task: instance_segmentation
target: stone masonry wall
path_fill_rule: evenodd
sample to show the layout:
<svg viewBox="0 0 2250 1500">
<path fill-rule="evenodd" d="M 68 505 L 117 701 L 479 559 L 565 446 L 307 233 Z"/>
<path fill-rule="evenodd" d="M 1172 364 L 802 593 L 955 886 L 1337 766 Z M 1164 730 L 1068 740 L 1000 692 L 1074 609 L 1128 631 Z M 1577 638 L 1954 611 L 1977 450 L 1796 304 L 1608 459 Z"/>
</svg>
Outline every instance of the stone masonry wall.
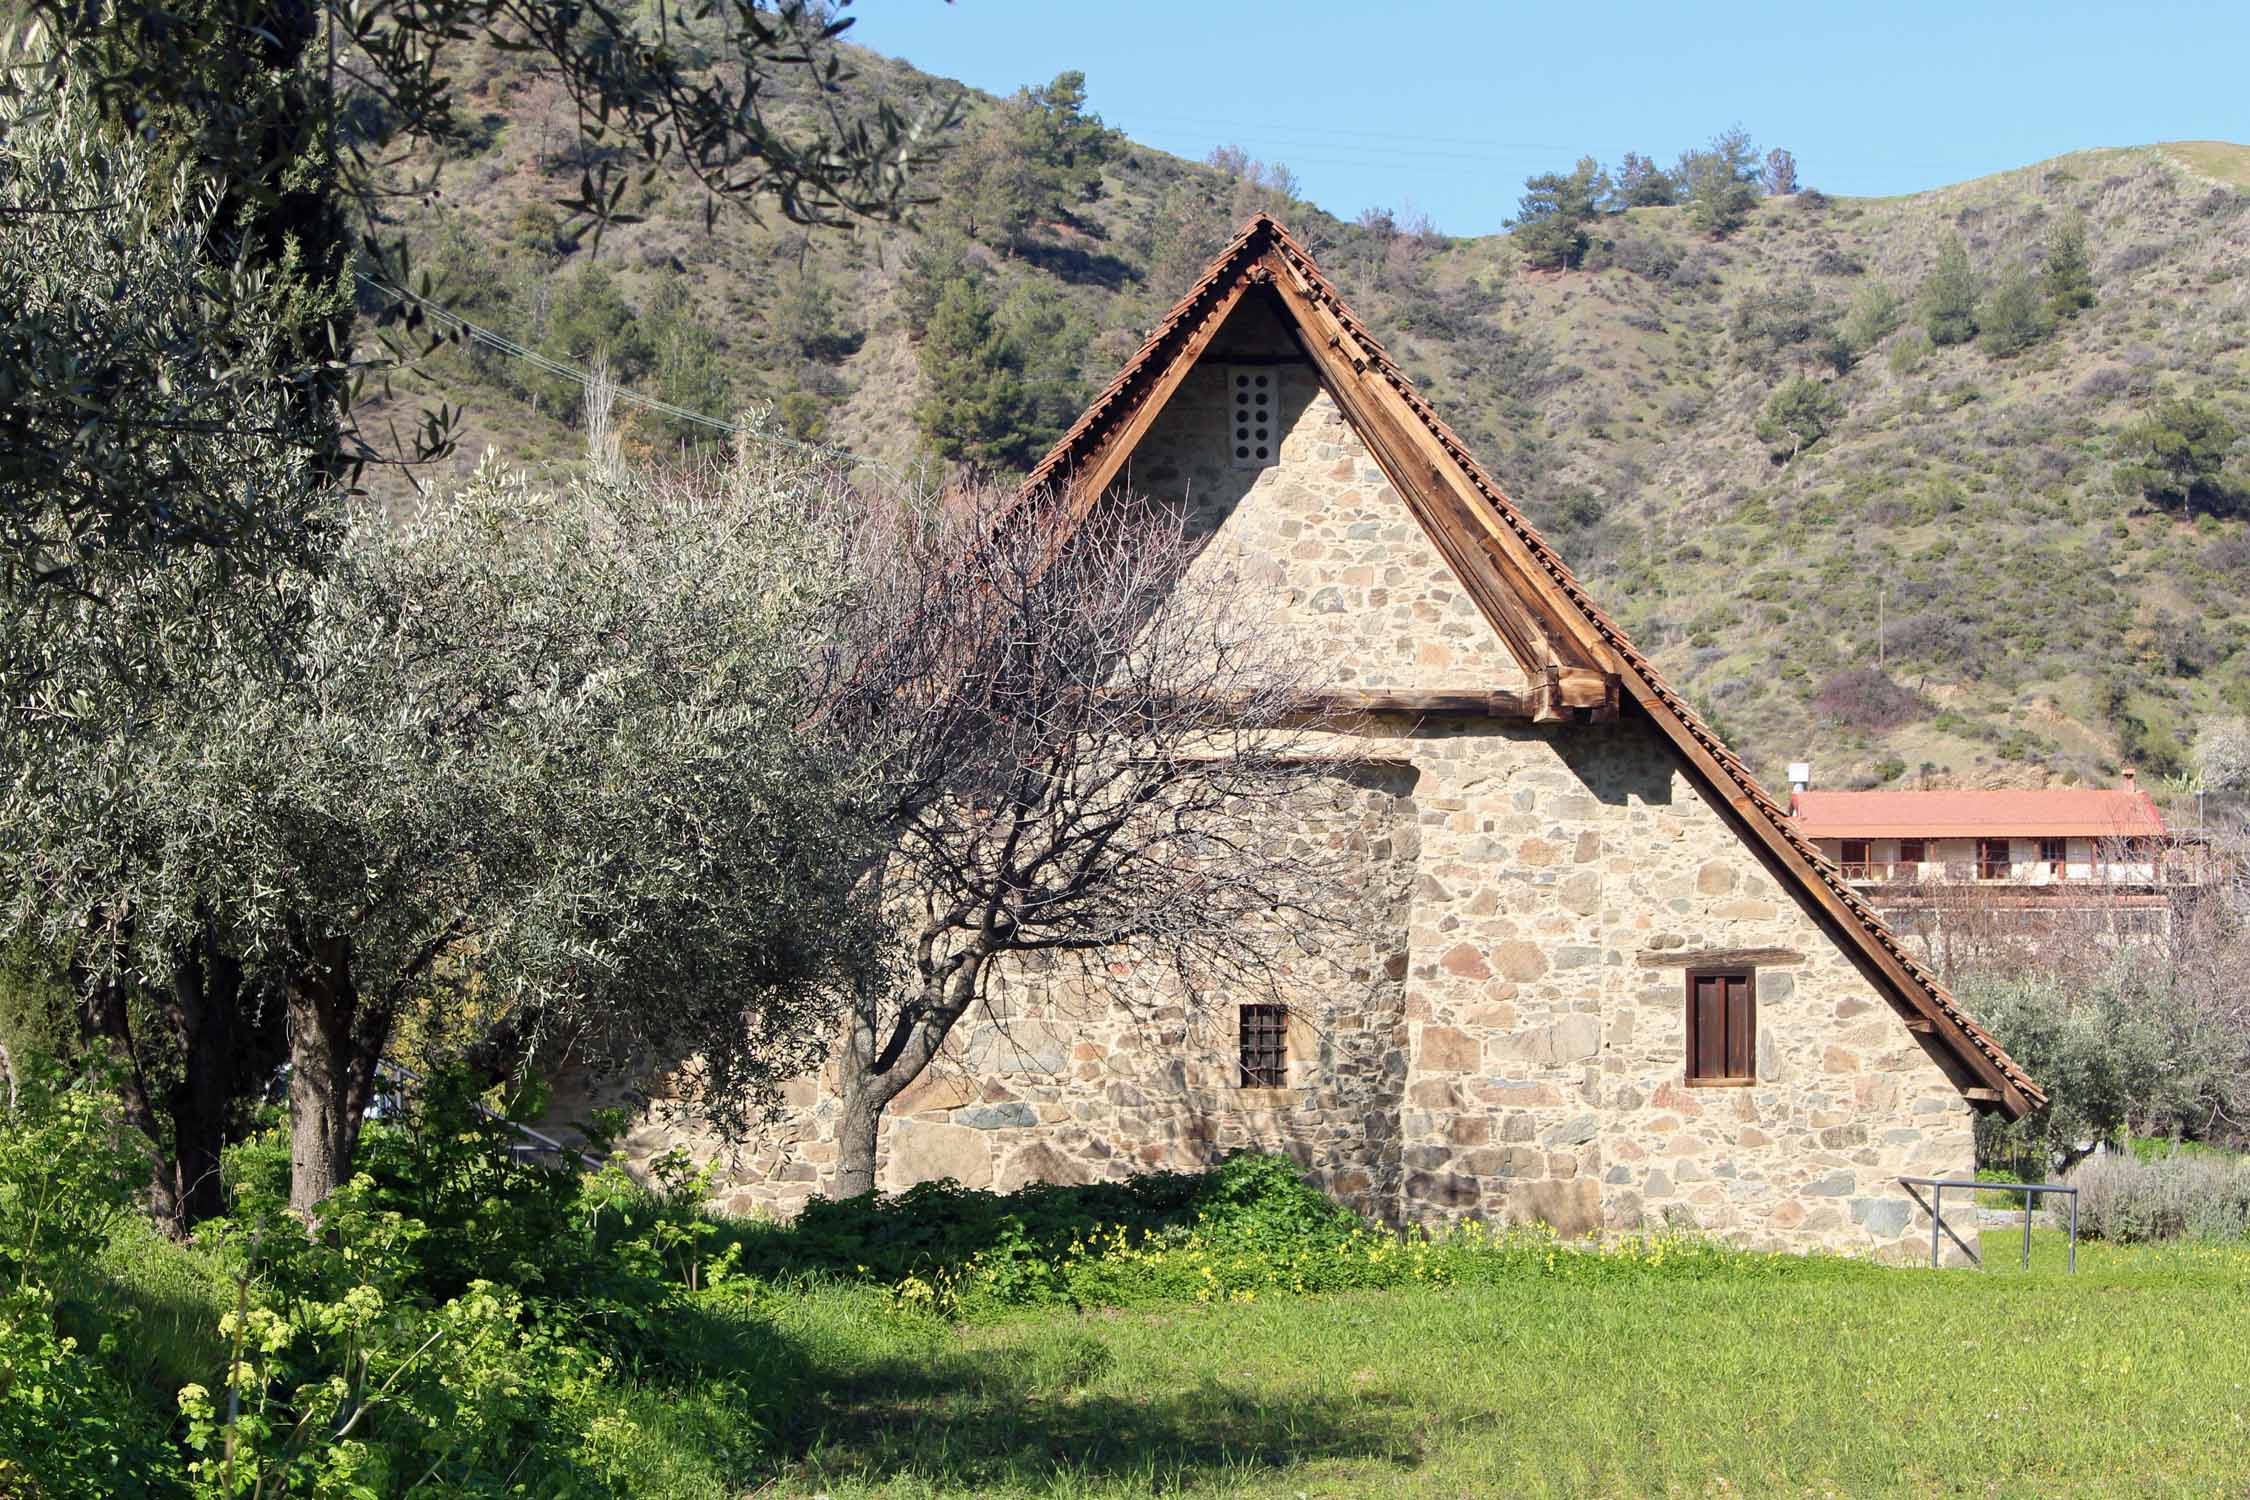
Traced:
<svg viewBox="0 0 2250 1500">
<path fill-rule="evenodd" d="M 1127 1015 L 1038 972 L 1012 975 L 987 1016 L 895 1104 L 883 1141 L 883 1187 L 943 1176 L 1006 1190 L 1034 1180 L 1081 1181 L 1204 1163 L 1239 1145 L 1287 1150 L 1354 1206 L 1391 1221 L 1544 1220 L 1573 1235 L 1675 1223 L 1759 1246 L 1925 1254 L 1927 1225 L 1894 1178 L 1965 1173 L 1973 1164 L 1971 1111 L 1934 1059 L 1686 773 L 1655 727 L 1630 713 L 1606 726 L 1371 719 L 1337 745 L 1365 759 L 1301 808 L 1298 836 L 1326 842 L 1371 895 L 1364 931 L 1328 965 L 1303 967 L 1291 1021 L 1288 1089 L 1238 1089 L 1232 1005 L 1198 1016 L 1159 995 Z M 1263 310 L 1248 300 L 1217 350 L 1189 377 L 1136 453 L 1128 480 L 1143 495 L 1177 495 L 1212 537 L 1200 565 L 1242 567 L 1272 590 L 1275 627 L 1332 668 L 1334 685 L 1409 688 L 1520 686 L 1523 677 L 1304 364 L 1230 365 L 1287 351 Z M 1684 1083 L 1686 966 L 1697 951 L 1774 949 L 1758 969 L 1757 1084 L 1699 1089 Z M 829 1089 L 807 1078 L 768 1137 L 734 1154 L 726 1207 L 788 1213 L 820 1189 L 835 1159 Z M 1273 378 L 1281 434 L 1276 462 L 1254 470 L 1232 466 L 1230 377 L 1248 367 Z M 721 1150 L 699 1132 L 650 1119 L 626 1143 L 630 1153 Z"/>
</svg>

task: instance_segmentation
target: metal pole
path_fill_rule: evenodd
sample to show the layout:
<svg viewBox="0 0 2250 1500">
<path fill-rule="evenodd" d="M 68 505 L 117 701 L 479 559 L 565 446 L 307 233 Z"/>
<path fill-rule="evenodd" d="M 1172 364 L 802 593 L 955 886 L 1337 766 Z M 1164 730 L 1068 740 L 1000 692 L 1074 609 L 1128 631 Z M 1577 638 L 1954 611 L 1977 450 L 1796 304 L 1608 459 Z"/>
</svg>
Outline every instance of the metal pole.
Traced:
<svg viewBox="0 0 2250 1500">
<path fill-rule="evenodd" d="M 1937 1269 L 1939 1262 L 1939 1239 L 1943 1189 L 1941 1185 L 1933 1185 L 1933 1198 L 1931 1208 L 1932 1223 L 1931 1238 L 1931 1264 L 1933 1269 Z"/>
<path fill-rule="evenodd" d="M 2022 1269 L 2028 1271 L 2031 1248 L 2032 1222 L 2032 1205 L 2037 1196 L 2027 1190 L 2023 1195 L 2024 1211 Z"/>
<path fill-rule="evenodd" d="M 2070 1274 L 2075 1274 L 2075 1256 L 2077 1233 L 2077 1212 L 2078 1194 L 2074 1191 L 2068 1197 L 2070 1208 L 2069 1266 Z"/>
</svg>

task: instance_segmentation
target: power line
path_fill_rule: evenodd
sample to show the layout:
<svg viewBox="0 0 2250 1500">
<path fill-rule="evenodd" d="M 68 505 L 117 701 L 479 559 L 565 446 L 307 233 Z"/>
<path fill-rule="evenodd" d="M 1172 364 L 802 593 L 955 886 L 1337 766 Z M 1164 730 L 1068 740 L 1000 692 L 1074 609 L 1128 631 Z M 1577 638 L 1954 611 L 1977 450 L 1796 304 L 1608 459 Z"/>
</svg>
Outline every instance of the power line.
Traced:
<svg viewBox="0 0 2250 1500">
<path fill-rule="evenodd" d="M 456 328 L 468 339 L 510 357 L 520 359 L 542 371 L 589 389 L 600 379 L 614 399 L 716 431 L 825 460 L 844 460 L 873 469 L 904 487 L 908 480 L 879 459 L 838 447 L 810 444 L 765 430 L 719 419 L 630 389 L 580 367 L 540 353 L 499 332 L 473 322 L 431 300 L 362 273 L 356 273 L 360 281 L 376 291 L 414 303 L 436 321 Z"/>
</svg>

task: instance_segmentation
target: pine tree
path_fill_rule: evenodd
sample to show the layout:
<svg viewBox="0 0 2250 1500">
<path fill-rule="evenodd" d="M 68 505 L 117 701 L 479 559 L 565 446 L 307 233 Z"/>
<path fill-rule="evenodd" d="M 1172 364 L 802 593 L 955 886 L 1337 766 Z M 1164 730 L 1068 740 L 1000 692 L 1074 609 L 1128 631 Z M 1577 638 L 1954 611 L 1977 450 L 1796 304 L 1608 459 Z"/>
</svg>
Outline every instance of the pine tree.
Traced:
<svg viewBox="0 0 2250 1500">
<path fill-rule="evenodd" d="M 2095 304 L 2096 291 L 2088 253 L 2086 226 L 2082 214 L 2073 212 L 2059 223 L 2048 241 L 2042 277 L 2042 285 L 2048 310 L 2058 320 L 2069 319 Z"/>
<path fill-rule="evenodd" d="M 1746 223 L 1758 199 L 1759 166 L 1756 151 L 1747 132 L 1737 126 L 1716 136 L 1707 150 L 1683 153 L 1676 175 L 1687 190 L 1687 219 L 1694 228 L 1720 238 Z"/>
<path fill-rule="evenodd" d="M 1020 466 L 1028 457 L 1036 438 L 1033 394 L 1023 376 L 1021 355 L 998 324 L 993 303 L 980 283 L 966 279 L 949 283 L 940 295 L 919 354 L 923 394 L 913 413 L 919 430 L 937 456 L 983 470 Z"/>
<path fill-rule="evenodd" d="M 1754 429 L 1779 462 L 1788 462 L 1821 439 L 1842 415 L 1842 406 L 1828 386 L 1814 378 L 1799 376 L 1779 386 L 1765 407 Z"/>
<path fill-rule="evenodd" d="M 1514 242 L 1528 265 L 1537 269 L 1573 269 L 1582 261 L 1590 242 L 1584 227 L 1611 192 L 1610 179 L 1593 157 L 1580 158 L 1571 174 L 1548 173 L 1527 178 L 1514 225 Z"/>
<path fill-rule="evenodd" d="M 1657 166 L 1651 158 L 1636 152 L 1626 152 L 1617 171 L 1613 203 L 1618 208 L 1669 206 L 1677 201 L 1678 185 L 1673 176 Z"/>
<path fill-rule="evenodd" d="M 1900 322 L 1900 299 L 1887 283 L 1878 280 L 1867 283 L 1855 296 L 1840 330 L 1844 340 L 1857 353 L 1864 353 L 1895 331 Z"/>
<path fill-rule="evenodd" d="M 1767 153 L 1760 178 L 1768 196 L 1789 196 L 1798 192 L 1798 177 L 1797 168 L 1792 152 L 1778 147 Z"/>
<path fill-rule="evenodd" d="M 2141 498 L 2160 508 L 2221 515 L 2239 512 L 2244 497 L 2226 474 L 2227 459 L 2241 432 L 2223 410 L 2209 402 L 2175 398 L 2160 400 L 2148 414 L 2119 433 L 2114 450 L 2119 462 L 2114 478 L 2120 493 Z"/>
<path fill-rule="evenodd" d="M 1943 346 L 1967 342 L 1977 334 L 1976 308 L 1980 287 L 1965 247 L 1958 234 L 1949 234 L 1941 247 L 1936 266 L 1922 288 L 1924 328 L 1933 344 Z"/>
<path fill-rule="evenodd" d="M 1997 285 L 1977 313 L 1978 345 L 1994 358 L 2009 358 L 2046 339 L 2053 331 L 2054 321 L 2041 297 L 2040 289 L 2028 273 L 2019 270 L 2008 275 Z"/>
</svg>

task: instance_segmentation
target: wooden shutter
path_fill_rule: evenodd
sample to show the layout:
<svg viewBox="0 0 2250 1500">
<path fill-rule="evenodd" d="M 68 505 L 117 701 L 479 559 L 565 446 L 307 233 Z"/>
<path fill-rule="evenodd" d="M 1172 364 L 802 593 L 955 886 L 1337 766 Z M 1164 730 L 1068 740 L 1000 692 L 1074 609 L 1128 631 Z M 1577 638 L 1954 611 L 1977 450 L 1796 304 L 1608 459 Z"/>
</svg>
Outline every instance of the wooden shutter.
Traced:
<svg viewBox="0 0 2250 1500">
<path fill-rule="evenodd" d="M 1755 1080 L 1756 1025 L 1754 975 L 1747 971 L 1688 974 L 1687 1032 L 1687 1079 L 1690 1083 L 1745 1084 Z"/>
</svg>

